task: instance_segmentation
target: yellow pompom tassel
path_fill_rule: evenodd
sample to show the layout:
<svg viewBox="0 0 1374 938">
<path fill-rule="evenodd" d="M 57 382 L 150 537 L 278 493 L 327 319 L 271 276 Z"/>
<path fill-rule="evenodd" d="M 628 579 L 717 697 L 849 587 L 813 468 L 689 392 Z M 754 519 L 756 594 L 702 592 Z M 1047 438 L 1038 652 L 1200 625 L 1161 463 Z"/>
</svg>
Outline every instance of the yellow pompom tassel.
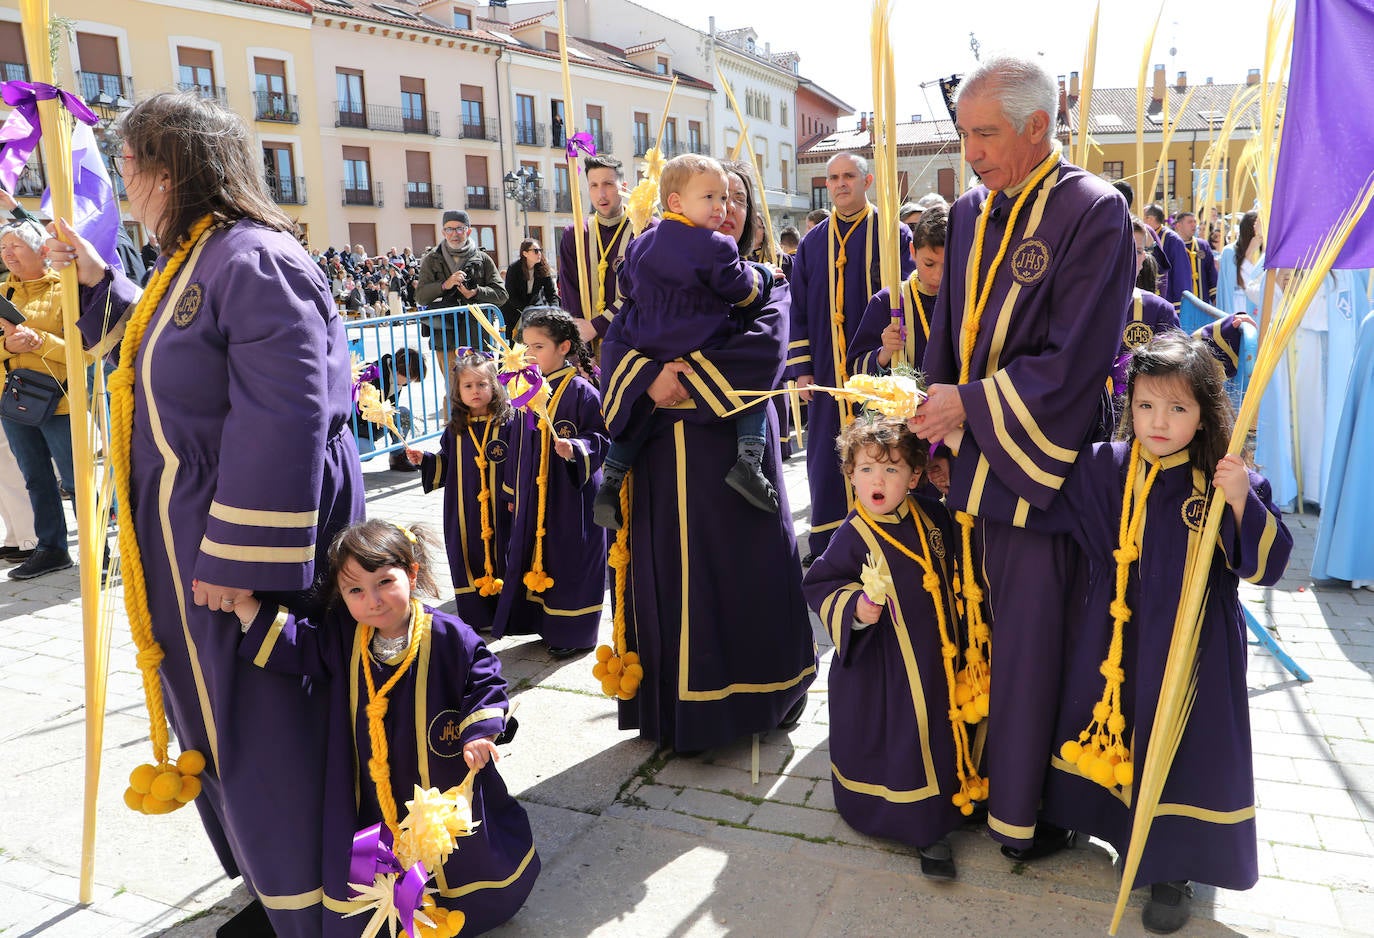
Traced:
<svg viewBox="0 0 1374 938">
<path fill-rule="evenodd" d="M 201 782 L 197 776 L 204 770 L 206 763 L 203 755 L 196 750 L 187 750 L 181 754 L 175 762 L 167 761 L 157 765 L 145 764 L 137 766 L 130 774 L 130 784 L 124 795 L 125 805 L 131 809 L 146 814 L 163 814 L 173 811 L 197 797 L 201 790 Z"/>
</svg>

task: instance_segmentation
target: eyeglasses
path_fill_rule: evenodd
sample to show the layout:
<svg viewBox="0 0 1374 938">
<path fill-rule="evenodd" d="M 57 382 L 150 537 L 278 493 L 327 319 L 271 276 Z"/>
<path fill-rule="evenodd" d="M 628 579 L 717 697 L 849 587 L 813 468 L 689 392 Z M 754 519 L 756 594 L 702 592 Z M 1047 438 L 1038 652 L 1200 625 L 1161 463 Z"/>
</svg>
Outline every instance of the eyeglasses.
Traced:
<svg viewBox="0 0 1374 938">
<path fill-rule="evenodd" d="M 124 154 L 123 152 L 111 156 L 111 164 L 114 171 L 121 179 L 125 177 L 127 172 L 126 168 L 128 163 L 133 159 L 132 154 Z"/>
<path fill-rule="evenodd" d="M 544 249 L 537 247 L 533 247 L 526 250 L 529 252 L 542 254 Z"/>
<path fill-rule="evenodd" d="M 442 231 L 446 234 L 452 234 L 461 233 L 468 230 L 462 227 L 445 226 Z"/>
</svg>

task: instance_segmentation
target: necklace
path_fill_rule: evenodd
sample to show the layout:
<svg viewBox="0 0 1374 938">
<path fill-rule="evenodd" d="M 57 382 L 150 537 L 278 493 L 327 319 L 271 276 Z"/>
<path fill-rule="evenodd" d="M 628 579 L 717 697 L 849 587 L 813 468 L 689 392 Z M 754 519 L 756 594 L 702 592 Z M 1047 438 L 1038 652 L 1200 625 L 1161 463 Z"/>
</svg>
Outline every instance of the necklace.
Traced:
<svg viewBox="0 0 1374 938">
<path fill-rule="evenodd" d="M 379 663 L 387 664 L 409 646 L 409 634 L 403 634 L 394 638 L 385 638 L 379 633 L 375 633 L 372 638 L 370 648 L 371 654 Z"/>
</svg>

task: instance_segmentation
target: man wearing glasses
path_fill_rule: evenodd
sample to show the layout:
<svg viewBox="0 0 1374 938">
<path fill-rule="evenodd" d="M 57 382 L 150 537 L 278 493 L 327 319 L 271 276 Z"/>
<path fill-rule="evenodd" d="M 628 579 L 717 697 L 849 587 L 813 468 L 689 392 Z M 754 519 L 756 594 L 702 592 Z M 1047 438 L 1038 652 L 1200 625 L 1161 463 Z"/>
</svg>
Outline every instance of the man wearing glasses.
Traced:
<svg viewBox="0 0 1374 938">
<path fill-rule="evenodd" d="M 443 241 L 424 255 L 420 262 L 419 280 L 415 293 L 416 304 L 432 309 L 466 306 L 470 304 L 488 304 L 500 306 L 507 302 L 508 295 L 495 264 L 470 236 L 471 230 L 468 214 L 463 211 L 448 211 L 443 214 Z M 478 346 L 482 344 L 478 326 L 466 315 L 456 310 L 451 314 L 430 319 L 431 341 L 437 363 L 447 376 L 456 357 L 455 350 L 465 346 Z M 448 403 L 445 399 L 443 416 L 447 420 Z"/>
</svg>

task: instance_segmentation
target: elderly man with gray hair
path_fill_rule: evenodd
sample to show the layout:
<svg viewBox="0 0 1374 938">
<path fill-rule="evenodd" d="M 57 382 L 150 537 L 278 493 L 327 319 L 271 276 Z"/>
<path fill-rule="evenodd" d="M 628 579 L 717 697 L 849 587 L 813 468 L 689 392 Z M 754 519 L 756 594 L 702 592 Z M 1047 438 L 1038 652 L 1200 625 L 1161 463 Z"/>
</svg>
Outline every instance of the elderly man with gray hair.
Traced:
<svg viewBox="0 0 1374 938">
<path fill-rule="evenodd" d="M 1002 55 L 985 61 L 965 78 L 958 92 L 956 125 L 970 166 L 982 182 L 959 198 L 950 210 L 944 282 L 934 308 L 923 368 L 932 385 L 911 426 L 923 439 L 954 444 L 949 502 L 970 530 L 985 594 L 995 661 L 985 753 L 990 787 L 988 826 L 1010 859 L 1032 860 L 1073 844 L 1073 832 L 1036 819 L 1048 768 L 1061 739 L 1055 736 L 1067 614 L 1072 606 L 1079 561 L 1071 536 L 1037 531 L 1032 509 L 1048 509 L 1097 423 L 1102 393 L 1117 351 L 1134 279 L 1134 249 L 1125 201 L 1108 183 L 1061 158 L 1055 135 L 1058 94 L 1055 79 L 1034 61 Z M 1107 649 L 1092 649 L 1100 662 Z"/>
</svg>

